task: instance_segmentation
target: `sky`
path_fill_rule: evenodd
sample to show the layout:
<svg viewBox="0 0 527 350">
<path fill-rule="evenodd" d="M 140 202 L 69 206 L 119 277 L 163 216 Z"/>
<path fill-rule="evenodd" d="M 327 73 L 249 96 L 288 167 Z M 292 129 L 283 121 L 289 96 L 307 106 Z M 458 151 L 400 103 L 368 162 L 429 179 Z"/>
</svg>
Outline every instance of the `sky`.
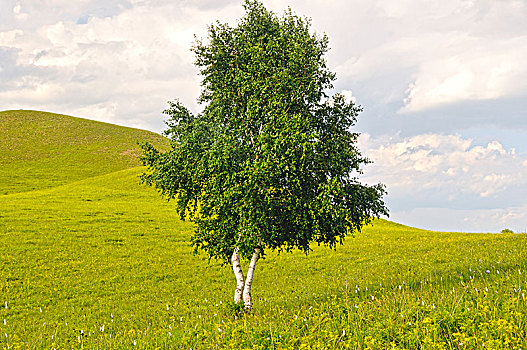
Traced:
<svg viewBox="0 0 527 350">
<path fill-rule="evenodd" d="M 360 180 L 368 184 L 385 183 L 388 193 L 385 199 L 390 212 L 390 220 L 426 229 L 469 232 L 499 232 L 506 227 L 520 233 L 527 230 L 527 0 L 262 0 L 267 8 L 281 15 L 288 6 L 299 15 L 311 18 L 314 32 L 328 35 L 331 49 L 326 56 L 329 68 L 337 74 L 333 93 L 341 92 L 364 107 L 354 131 L 361 132 L 359 148 L 373 163 L 366 166 Z M 196 37 L 206 39 L 208 26 L 217 20 L 234 25 L 244 12 L 240 1 L 222 0 L 0 0 L 0 110 L 31 109 L 60 113 L 160 132 L 165 128 L 162 112 L 170 99 L 178 98 L 192 110 L 199 113 L 200 78 L 190 49 Z"/>
</svg>

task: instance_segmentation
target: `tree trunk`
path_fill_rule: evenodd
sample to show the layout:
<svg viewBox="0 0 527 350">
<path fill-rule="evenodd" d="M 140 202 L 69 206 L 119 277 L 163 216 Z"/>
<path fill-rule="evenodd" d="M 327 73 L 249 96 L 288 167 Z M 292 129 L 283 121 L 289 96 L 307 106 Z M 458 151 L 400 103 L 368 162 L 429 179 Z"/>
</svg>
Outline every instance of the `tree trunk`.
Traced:
<svg viewBox="0 0 527 350">
<path fill-rule="evenodd" d="M 255 267 L 260 255 L 260 249 L 256 248 L 251 259 L 248 270 L 244 288 L 243 291 L 243 298 L 246 311 L 252 312 L 252 301 L 251 290 L 254 273 Z"/>
<path fill-rule="evenodd" d="M 239 252 L 239 248 L 235 248 L 234 252 L 232 256 L 232 265 L 236 280 L 236 287 L 234 297 L 234 302 L 237 303 L 241 302 L 242 298 L 242 294 L 244 289 L 244 279 L 243 272 L 241 268 Z"/>
</svg>

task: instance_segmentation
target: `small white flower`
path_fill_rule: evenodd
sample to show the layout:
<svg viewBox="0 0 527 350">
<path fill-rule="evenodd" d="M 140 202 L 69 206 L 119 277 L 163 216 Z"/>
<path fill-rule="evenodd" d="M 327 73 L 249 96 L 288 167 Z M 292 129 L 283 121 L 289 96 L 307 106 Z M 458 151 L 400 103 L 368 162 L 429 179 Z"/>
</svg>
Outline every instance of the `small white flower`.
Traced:
<svg viewBox="0 0 527 350">
<path fill-rule="evenodd" d="M 372 300 L 375 300 L 375 296 L 372 295 L 371 299 L 372 297 Z"/>
<path fill-rule="evenodd" d="M 100 329 L 102 333 L 103 331 L 104 333 L 105 325 L 104 324 L 103 324 Z"/>
<path fill-rule="evenodd" d="M 169 309 L 169 305 L 167 303 L 166 306 L 167 312 Z"/>
<path fill-rule="evenodd" d="M 81 343 L 81 336 L 77 336 L 79 337 L 77 338 L 79 343 Z"/>
<path fill-rule="evenodd" d="M 180 320 L 181 323 L 183 321 L 183 317 L 181 315 Z"/>
<path fill-rule="evenodd" d="M 8 307 L 8 304 L 6 300 L 5 302 L 5 309 L 9 308 Z"/>
<path fill-rule="evenodd" d="M 171 325 L 169 323 L 168 328 L 171 329 Z"/>
<path fill-rule="evenodd" d="M 136 342 L 135 338 L 133 342 L 134 346 L 136 346 Z"/>
<path fill-rule="evenodd" d="M 42 308 L 41 307 L 39 308 L 41 313 L 42 313 Z"/>
<path fill-rule="evenodd" d="M 168 335 L 171 336 L 173 334 L 170 332 L 168 332 Z"/>
<path fill-rule="evenodd" d="M 3 320 L 4 325 L 6 325 L 6 319 Z"/>
</svg>

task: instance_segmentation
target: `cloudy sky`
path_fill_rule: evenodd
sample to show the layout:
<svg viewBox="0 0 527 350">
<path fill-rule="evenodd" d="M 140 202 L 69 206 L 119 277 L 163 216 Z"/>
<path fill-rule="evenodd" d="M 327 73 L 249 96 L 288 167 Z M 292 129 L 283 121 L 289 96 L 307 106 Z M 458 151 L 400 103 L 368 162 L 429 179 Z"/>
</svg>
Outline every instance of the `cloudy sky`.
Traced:
<svg viewBox="0 0 527 350">
<path fill-rule="evenodd" d="M 263 0 L 267 7 L 280 14 L 288 5 L 299 14 L 312 18 L 314 30 L 329 35 L 331 49 L 327 57 L 329 66 L 338 74 L 334 92 L 344 91 L 365 108 L 356 127 L 361 134 L 360 147 L 374 163 L 365 167 L 364 182 L 385 182 L 389 193 L 386 199 L 394 221 L 423 228 L 457 231 L 497 232 L 504 228 L 527 231 L 527 0 L 522 0 L 279 0 Z M 241 1 L 218 0 L 0 0 L 0 109 L 34 109 L 61 113 L 161 132 L 164 127 L 161 111 L 169 99 L 178 98 L 195 111 L 200 111 L 196 101 L 201 87 L 190 50 L 194 35 L 205 38 L 207 25 L 217 20 L 234 24 L 243 13 Z"/>
</svg>

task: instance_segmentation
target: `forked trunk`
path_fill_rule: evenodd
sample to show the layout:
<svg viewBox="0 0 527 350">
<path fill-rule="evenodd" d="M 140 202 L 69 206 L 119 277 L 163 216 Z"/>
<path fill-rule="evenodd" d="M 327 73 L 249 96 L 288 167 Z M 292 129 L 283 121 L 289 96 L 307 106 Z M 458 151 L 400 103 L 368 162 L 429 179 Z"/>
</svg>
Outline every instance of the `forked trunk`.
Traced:
<svg viewBox="0 0 527 350">
<path fill-rule="evenodd" d="M 239 248 L 235 248 L 234 252 L 232 256 L 232 265 L 233 269 L 236 279 L 236 287 L 234 297 L 234 302 L 237 303 L 241 302 L 244 288 L 244 277 L 243 272 L 241 268 L 239 252 Z"/>
<path fill-rule="evenodd" d="M 260 248 L 256 248 L 254 252 L 248 268 L 247 277 L 245 280 L 241 266 L 239 252 L 239 248 L 235 248 L 234 252 L 232 256 L 232 265 L 236 280 L 236 287 L 234 297 L 234 301 L 236 304 L 242 301 L 243 296 L 244 305 L 247 312 L 252 312 L 252 300 L 251 291 L 254 274 L 255 267 L 258 260 L 261 252 Z"/>
<path fill-rule="evenodd" d="M 260 255 L 260 249 L 256 248 L 251 259 L 248 270 L 244 288 L 243 291 L 243 298 L 246 311 L 252 312 L 252 301 L 251 290 L 253 279 L 255 267 Z"/>
</svg>

